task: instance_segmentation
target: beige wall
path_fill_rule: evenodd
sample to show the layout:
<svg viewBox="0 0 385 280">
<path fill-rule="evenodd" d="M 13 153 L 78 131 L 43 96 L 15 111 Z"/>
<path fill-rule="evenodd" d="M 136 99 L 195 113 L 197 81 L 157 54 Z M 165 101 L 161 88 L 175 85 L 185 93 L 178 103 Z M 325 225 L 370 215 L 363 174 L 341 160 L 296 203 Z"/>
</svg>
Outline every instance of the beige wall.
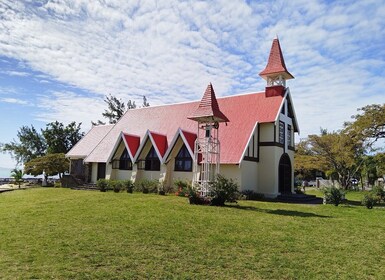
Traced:
<svg viewBox="0 0 385 280">
<path fill-rule="evenodd" d="M 230 178 L 234 180 L 237 184 L 241 186 L 242 184 L 242 177 L 241 170 L 239 167 L 239 165 L 226 164 L 222 164 L 221 166 L 220 164 L 220 174 L 227 178 Z"/>
<path fill-rule="evenodd" d="M 260 124 L 260 141 L 263 142 L 269 142 L 274 141 L 274 124 L 272 123 L 262 123 L 264 124 Z"/>
<path fill-rule="evenodd" d="M 282 154 L 283 149 L 278 147 L 272 146 L 261 146 L 260 149 L 260 160 L 259 164 L 258 169 L 259 174 L 264 174 L 258 177 L 258 187 L 256 191 L 259 193 L 263 193 L 268 196 L 276 196 L 278 193 L 278 168 L 279 160 Z"/>
<path fill-rule="evenodd" d="M 248 190 L 252 190 L 257 193 L 258 179 L 258 164 L 257 162 L 247 161 L 242 161 L 240 171 L 241 169 L 241 180 L 240 191 Z"/>
<path fill-rule="evenodd" d="M 92 172 L 91 175 L 91 183 L 96 183 L 97 179 L 97 173 L 98 167 L 98 163 L 90 163 Z"/>
</svg>

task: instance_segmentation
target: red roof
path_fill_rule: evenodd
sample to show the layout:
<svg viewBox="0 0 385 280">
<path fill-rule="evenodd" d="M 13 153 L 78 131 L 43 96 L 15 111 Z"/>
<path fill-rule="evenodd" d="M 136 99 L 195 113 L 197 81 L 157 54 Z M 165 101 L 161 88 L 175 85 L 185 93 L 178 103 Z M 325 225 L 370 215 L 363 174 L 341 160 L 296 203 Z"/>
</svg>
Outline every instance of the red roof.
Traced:
<svg viewBox="0 0 385 280">
<path fill-rule="evenodd" d="M 168 147 L 168 145 L 167 136 L 150 131 L 149 132 L 149 133 L 153 140 L 153 145 L 156 146 L 157 150 L 158 150 L 161 157 L 163 157 Z"/>
<path fill-rule="evenodd" d="M 200 102 L 198 107 L 192 115 L 187 118 L 197 121 L 201 121 L 205 122 L 206 121 L 229 122 L 228 118 L 223 114 L 219 108 L 219 107 L 215 94 L 212 84 L 210 83 L 207 87 L 207 88 Z"/>
<path fill-rule="evenodd" d="M 194 133 L 189 132 L 182 130 L 181 131 L 181 132 L 186 140 L 189 147 L 192 152 L 194 152 L 195 146 L 195 141 L 197 137 L 198 136 Z"/>
<path fill-rule="evenodd" d="M 130 153 L 131 161 L 135 156 L 137 151 L 140 145 L 140 137 L 135 135 L 131 135 L 129 134 L 123 133 L 123 135 L 125 142 L 127 149 L 128 147 L 128 152 Z"/>
<path fill-rule="evenodd" d="M 142 142 L 143 142 L 148 130 L 150 130 L 156 144 L 163 157 L 167 139 L 167 143 L 171 143 L 179 128 L 185 131 L 197 131 L 197 122 L 187 118 L 193 115 L 200 102 L 189 102 L 185 103 L 148 107 L 128 110 L 118 122 L 88 156 L 85 160 L 87 162 L 106 162 L 113 149 L 116 142 L 121 132 L 139 136 Z M 284 100 L 285 96 L 278 96 L 266 97 L 264 92 L 258 93 L 248 94 L 218 98 L 217 102 L 220 107 L 222 112 L 232 121 L 226 124 L 220 124 L 219 131 L 219 138 L 221 145 L 221 149 L 220 162 L 224 164 L 235 164 L 240 163 L 242 156 L 256 123 L 274 122 L 277 118 Z M 164 137 L 154 137 L 154 133 L 162 135 Z"/>
<path fill-rule="evenodd" d="M 290 79 L 295 78 L 288 71 L 286 67 L 282 52 L 278 38 L 277 38 L 273 40 L 273 41 L 267 65 L 263 71 L 259 73 L 260 76 L 264 78 L 270 75 L 275 74 L 283 74 L 286 79 Z"/>
</svg>

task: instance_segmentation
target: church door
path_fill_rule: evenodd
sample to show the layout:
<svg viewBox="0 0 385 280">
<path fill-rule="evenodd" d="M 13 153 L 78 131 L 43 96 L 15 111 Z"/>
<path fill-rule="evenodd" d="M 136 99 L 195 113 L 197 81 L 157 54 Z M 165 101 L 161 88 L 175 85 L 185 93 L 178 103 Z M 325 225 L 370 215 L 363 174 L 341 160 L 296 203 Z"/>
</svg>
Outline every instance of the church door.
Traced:
<svg viewBox="0 0 385 280">
<path fill-rule="evenodd" d="M 279 191 L 281 194 L 284 193 L 291 193 L 292 170 L 291 163 L 289 156 L 287 154 L 283 154 L 281 157 L 279 164 Z"/>
</svg>

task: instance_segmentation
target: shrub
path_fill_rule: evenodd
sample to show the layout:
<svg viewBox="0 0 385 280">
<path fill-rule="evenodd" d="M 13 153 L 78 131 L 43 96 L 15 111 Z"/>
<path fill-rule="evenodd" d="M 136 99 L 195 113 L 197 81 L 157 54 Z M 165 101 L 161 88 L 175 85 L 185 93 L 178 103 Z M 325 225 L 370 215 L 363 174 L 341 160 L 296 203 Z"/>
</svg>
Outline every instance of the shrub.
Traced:
<svg viewBox="0 0 385 280">
<path fill-rule="evenodd" d="M 245 190 L 241 192 L 241 197 L 246 200 L 263 200 L 264 198 L 264 194 L 254 192 L 253 190 Z"/>
<path fill-rule="evenodd" d="M 385 200 L 385 192 L 383 188 L 384 187 L 379 186 L 375 186 L 375 188 L 374 186 L 372 190 L 372 194 L 377 200 L 377 202 L 380 202 Z"/>
<path fill-rule="evenodd" d="M 362 205 L 367 207 L 368 209 L 372 209 L 375 204 L 376 204 L 377 200 L 376 194 L 374 193 L 366 193 L 361 202 Z"/>
<path fill-rule="evenodd" d="M 236 202 L 237 197 L 239 192 L 238 191 L 238 186 L 232 179 L 228 179 L 219 174 L 218 174 L 215 180 L 216 181 L 210 182 L 210 196 L 212 197 L 211 201 L 211 205 L 216 206 L 224 206 L 225 201 L 226 202 Z"/>
<path fill-rule="evenodd" d="M 296 194 L 303 194 L 304 192 L 301 185 L 296 185 L 294 188 Z"/>
<path fill-rule="evenodd" d="M 211 203 L 211 199 L 209 198 L 202 197 L 199 192 L 194 189 L 191 187 L 189 187 L 188 190 L 188 196 L 190 204 L 201 205 L 207 205 Z"/>
<path fill-rule="evenodd" d="M 124 188 L 127 192 L 128 193 L 133 193 L 134 187 L 134 183 L 130 180 L 125 180 L 121 183 L 123 183 Z"/>
<path fill-rule="evenodd" d="M 109 187 L 111 190 L 112 188 L 115 193 L 118 193 L 124 189 L 124 185 L 123 181 L 117 180 L 111 180 L 110 183 L 110 187 Z"/>
<path fill-rule="evenodd" d="M 109 184 L 109 180 L 103 179 L 99 179 L 96 184 L 98 188 L 101 192 L 106 192 L 108 190 Z"/>
<path fill-rule="evenodd" d="M 190 182 L 181 180 L 175 180 L 174 183 L 177 189 L 177 192 L 175 193 L 177 196 L 181 196 L 184 197 L 189 195 L 189 189 L 193 188 L 192 187 Z"/>
<path fill-rule="evenodd" d="M 147 193 L 158 193 L 158 190 L 159 182 L 155 180 L 142 179 L 135 183 L 135 190 L 146 194 Z"/>
<path fill-rule="evenodd" d="M 324 192 L 324 204 L 332 204 L 336 206 L 338 206 L 342 201 L 344 196 L 344 192 L 341 190 L 337 188 L 333 187 L 327 187 L 329 188 L 325 188 L 323 192 Z"/>
</svg>

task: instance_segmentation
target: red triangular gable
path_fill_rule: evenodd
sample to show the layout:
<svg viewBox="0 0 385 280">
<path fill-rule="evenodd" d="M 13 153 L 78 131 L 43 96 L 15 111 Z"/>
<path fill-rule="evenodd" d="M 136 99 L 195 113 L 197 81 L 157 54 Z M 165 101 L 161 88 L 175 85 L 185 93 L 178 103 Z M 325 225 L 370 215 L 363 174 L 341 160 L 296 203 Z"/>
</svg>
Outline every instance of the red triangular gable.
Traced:
<svg viewBox="0 0 385 280">
<path fill-rule="evenodd" d="M 129 134 L 123 133 L 123 138 L 130 154 L 132 160 L 134 158 L 137 152 L 140 145 L 140 137 L 135 135 L 131 135 Z"/>
<path fill-rule="evenodd" d="M 280 45 L 278 38 L 277 38 L 273 40 L 273 41 L 267 64 L 264 70 L 258 74 L 262 77 L 266 77 L 272 74 L 283 74 L 286 79 L 290 79 L 294 78 L 291 73 L 287 70 L 285 63 Z"/>
<path fill-rule="evenodd" d="M 189 132 L 182 130 L 180 130 L 186 140 L 187 144 L 192 152 L 194 153 L 195 145 L 195 141 L 197 137 L 198 136 L 194 133 Z"/>
<path fill-rule="evenodd" d="M 197 121 L 208 121 L 225 122 L 229 122 L 228 118 L 220 111 L 218 103 L 215 94 L 212 84 L 210 83 L 207 88 L 200 102 L 198 107 L 195 111 L 192 116 L 188 117 L 189 119 Z"/>
<path fill-rule="evenodd" d="M 151 137 L 153 140 L 153 145 L 157 146 L 155 148 L 158 150 L 161 157 L 161 159 L 162 159 L 168 147 L 167 138 L 167 136 L 163 135 L 153 132 L 149 131 L 149 133 Z"/>
</svg>

